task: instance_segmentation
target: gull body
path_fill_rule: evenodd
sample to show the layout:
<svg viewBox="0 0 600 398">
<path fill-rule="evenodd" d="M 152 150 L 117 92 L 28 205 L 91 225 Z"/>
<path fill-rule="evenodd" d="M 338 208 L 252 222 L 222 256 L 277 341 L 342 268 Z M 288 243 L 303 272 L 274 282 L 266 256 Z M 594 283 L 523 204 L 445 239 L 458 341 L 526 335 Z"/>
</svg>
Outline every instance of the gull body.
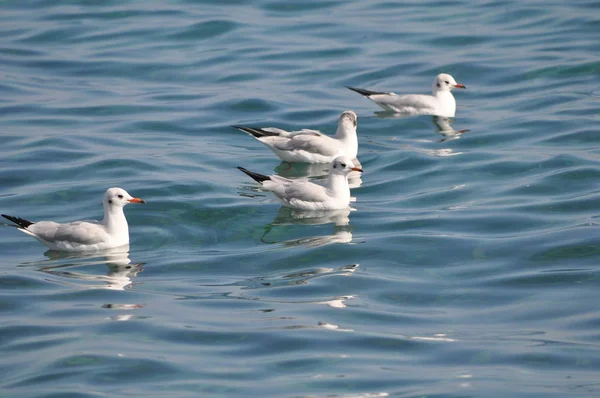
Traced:
<svg viewBox="0 0 600 398">
<path fill-rule="evenodd" d="M 350 189 L 348 185 L 348 174 L 352 171 L 362 172 L 362 169 L 355 167 L 352 161 L 349 157 L 342 156 L 337 158 L 331 163 L 330 170 L 328 177 L 323 185 L 319 185 L 304 179 L 291 180 L 280 176 L 274 175 L 268 176 L 252 172 L 242 167 L 237 167 L 242 171 L 261 184 L 264 189 L 273 192 L 284 206 L 296 209 L 307 210 L 330 210 L 343 209 L 348 207 L 350 203 Z"/>
<path fill-rule="evenodd" d="M 455 88 L 466 88 L 464 85 L 457 83 L 451 75 L 443 73 L 436 76 L 432 85 L 432 95 L 413 94 L 399 95 L 392 92 L 380 92 L 350 87 L 346 87 L 368 98 L 385 110 L 405 115 L 433 115 L 447 117 L 454 117 L 456 109 L 456 102 L 451 90 Z"/>
<path fill-rule="evenodd" d="M 335 136 L 328 136 L 319 131 L 307 129 L 290 132 L 280 129 L 271 127 L 265 128 L 255 128 L 240 126 L 231 126 L 251 135 L 268 147 L 283 161 L 303 163 L 330 163 L 339 156 L 346 156 L 352 159 L 356 158 L 358 150 L 357 127 L 357 115 L 352 111 L 345 111 L 340 116 Z"/>
<path fill-rule="evenodd" d="M 2 214 L 3 217 L 9 220 L 22 232 L 33 237 L 52 250 L 74 252 L 82 252 L 102 250 L 123 246 L 129 244 L 129 235 L 128 224 L 122 208 L 129 203 L 146 203 L 141 199 L 135 198 L 121 188 L 109 188 L 106 192 L 103 199 L 104 217 L 101 221 L 87 220 L 68 223 L 58 223 L 51 221 L 32 222 L 21 218 Z"/>
</svg>

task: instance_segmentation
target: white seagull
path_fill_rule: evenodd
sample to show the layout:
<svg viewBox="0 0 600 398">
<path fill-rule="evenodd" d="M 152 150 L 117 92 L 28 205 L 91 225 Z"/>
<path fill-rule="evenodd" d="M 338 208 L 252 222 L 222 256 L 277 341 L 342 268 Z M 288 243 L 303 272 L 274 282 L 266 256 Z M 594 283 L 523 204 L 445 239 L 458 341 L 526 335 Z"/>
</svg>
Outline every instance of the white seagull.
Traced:
<svg viewBox="0 0 600 398">
<path fill-rule="evenodd" d="M 352 171 L 362 172 L 361 168 L 355 167 L 352 161 L 349 157 L 342 156 L 337 158 L 332 162 L 327 180 L 324 185 L 320 185 L 313 183 L 306 179 L 299 179 L 293 180 L 275 175 L 268 176 L 252 172 L 242 167 L 237 167 L 242 171 L 261 184 L 263 188 L 274 193 L 283 205 L 287 207 L 304 210 L 330 210 L 343 209 L 348 207 L 350 202 L 350 190 L 348 184 L 348 174 Z"/>
<path fill-rule="evenodd" d="M 433 115 L 447 117 L 454 117 L 456 109 L 456 102 L 451 92 L 452 88 L 466 88 L 464 85 L 457 83 L 451 75 L 442 73 L 436 76 L 433 82 L 432 89 L 432 95 L 411 94 L 403 95 L 398 95 L 392 92 L 379 92 L 346 86 L 350 89 L 368 98 L 387 111 L 392 111 L 399 114 L 410 115 Z"/>
<path fill-rule="evenodd" d="M 103 250 L 122 246 L 129 243 L 129 235 L 128 224 L 122 208 L 129 203 L 146 203 L 141 199 L 135 198 L 121 188 L 109 188 L 106 192 L 103 199 L 104 217 L 102 221 L 77 221 L 62 224 L 51 221 L 32 222 L 21 218 L 2 214 L 2 216 L 14 223 L 19 230 L 33 237 L 52 250 L 75 252 L 83 252 Z"/>
<path fill-rule="evenodd" d="M 245 132 L 254 137 L 271 149 L 281 160 L 289 162 L 310 163 L 330 163 L 339 156 L 346 156 L 352 159 L 356 158 L 358 150 L 357 127 L 357 114 L 352 111 L 344 111 L 340 116 L 336 133 L 333 137 L 316 130 L 306 129 L 290 132 L 277 128 L 270 127 L 266 128 L 254 128 L 234 125 L 233 127 Z"/>
</svg>

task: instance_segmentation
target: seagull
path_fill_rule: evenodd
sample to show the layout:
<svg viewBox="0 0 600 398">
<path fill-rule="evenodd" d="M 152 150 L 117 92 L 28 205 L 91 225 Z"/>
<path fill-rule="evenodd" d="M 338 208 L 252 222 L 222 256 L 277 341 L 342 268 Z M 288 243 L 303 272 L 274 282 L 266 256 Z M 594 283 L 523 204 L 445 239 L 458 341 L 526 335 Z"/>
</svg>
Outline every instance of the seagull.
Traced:
<svg viewBox="0 0 600 398">
<path fill-rule="evenodd" d="M 103 199 L 104 217 L 102 221 L 87 220 L 61 224 L 51 221 L 32 222 L 22 218 L 1 214 L 5 218 L 14 223 L 13 227 L 17 227 L 20 231 L 33 237 L 52 250 L 74 252 L 83 252 L 103 250 L 122 246 L 129 244 L 129 234 L 127 221 L 122 208 L 129 203 L 145 203 L 143 199 L 135 198 L 121 188 L 109 188 L 106 192 Z"/>
<path fill-rule="evenodd" d="M 373 101 L 385 110 L 405 115 L 433 115 L 447 117 L 454 117 L 456 109 L 456 102 L 451 92 L 452 88 L 460 88 L 467 89 L 464 85 L 457 83 L 451 75 L 442 73 L 436 76 L 433 82 L 432 89 L 432 95 L 411 94 L 405 95 L 398 95 L 392 92 L 380 92 L 351 87 L 347 86 L 348 89 L 355 91 Z"/>
<path fill-rule="evenodd" d="M 254 128 L 234 125 L 233 127 L 245 132 L 254 137 L 271 149 L 281 160 L 289 162 L 308 163 L 330 163 L 339 156 L 346 156 L 352 159 L 356 158 L 358 150 L 358 143 L 356 130 L 357 126 L 357 114 L 352 111 L 344 111 L 339 118 L 336 134 L 332 137 L 324 134 L 318 130 L 305 129 L 290 132 L 277 128 L 270 127 L 266 128 Z"/>
<path fill-rule="evenodd" d="M 291 180 L 280 176 L 274 175 L 268 176 L 252 172 L 242 167 L 237 168 L 261 184 L 263 188 L 274 193 L 284 206 L 296 209 L 307 210 L 330 210 L 343 209 L 348 207 L 350 203 L 350 190 L 348 184 L 348 174 L 352 171 L 362 172 L 361 168 L 355 167 L 352 161 L 349 157 L 342 156 L 336 158 L 331 164 L 328 178 L 323 186 L 311 182 L 306 179 Z"/>
</svg>

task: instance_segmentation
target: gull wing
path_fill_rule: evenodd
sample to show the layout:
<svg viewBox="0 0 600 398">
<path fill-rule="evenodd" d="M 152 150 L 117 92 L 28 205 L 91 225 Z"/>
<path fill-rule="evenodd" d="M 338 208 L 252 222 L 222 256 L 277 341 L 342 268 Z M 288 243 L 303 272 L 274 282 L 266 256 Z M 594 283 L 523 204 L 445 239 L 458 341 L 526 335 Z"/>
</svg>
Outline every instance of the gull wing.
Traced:
<svg viewBox="0 0 600 398">
<path fill-rule="evenodd" d="M 284 142 L 278 142 L 274 144 L 274 147 L 280 150 L 287 151 L 304 151 L 325 156 L 334 156 L 340 152 L 340 144 L 338 140 L 322 134 L 316 134 L 313 130 L 309 133 L 305 133 L 293 135 L 292 138 Z"/>
<path fill-rule="evenodd" d="M 79 221 L 70 223 L 62 224 L 50 221 L 42 221 L 33 224 L 23 231 L 45 241 L 56 244 L 60 242 L 69 242 L 72 246 L 85 245 L 91 245 L 103 242 L 107 237 L 107 233 L 104 228 L 100 223 L 93 221 Z"/>
<path fill-rule="evenodd" d="M 280 183 L 276 186 L 269 189 L 278 197 L 282 200 L 292 204 L 297 201 L 308 202 L 325 202 L 332 199 L 331 198 L 325 187 L 311 182 L 307 180 L 288 180 L 282 184 Z"/>
<path fill-rule="evenodd" d="M 436 105 L 436 98 L 428 95 L 413 94 L 409 95 L 381 94 L 379 95 L 371 95 L 369 98 L 379 105 L 387 109 L 392 108 L 392 110 L 400 111 L 407 110 L 412 110 L 435 109 Z"/>
</svg>

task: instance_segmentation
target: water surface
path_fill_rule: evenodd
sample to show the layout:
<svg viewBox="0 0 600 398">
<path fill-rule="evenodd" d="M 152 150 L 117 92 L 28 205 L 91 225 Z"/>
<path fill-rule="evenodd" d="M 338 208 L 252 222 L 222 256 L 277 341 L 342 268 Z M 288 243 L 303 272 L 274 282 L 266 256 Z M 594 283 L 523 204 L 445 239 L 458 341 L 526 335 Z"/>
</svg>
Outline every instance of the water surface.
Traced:
<svg viewBox="0 0 600 398">
<path fill-rule="evenodd" d="M 597 397 L 600 371 L 599 249 L 597 237 L 599 78 L 598 4 L 590 1 L 473 2 L 453 1 L 398 3 L 386 1 L 80 1 L 5 1 L 0 6 L 0 133 L 4 150 L 0 162 L 0 211 L 36 221 L 101 218 L 101 198 L 107 187 L 120 186 L 149 203 L 126 208 L 131 236 L 129 252 L 75 256 L 53 253 L 11 227 L 0 228 L 1 395 L 25 397 L 175 396 L 272 397 Z M 354 212 L 310 216 L 285 209 L 234 167 L 243 166 L 261 173 L 322 179 L 323 167 L 283 164 L 258 142 L 229 126 L 233 124 L 318 129 L 333 134 L 339 113 L 348 108 L 359 113 L 359 157 L 365 172 L 352 191 Z M 447 71 L 468 88 L 456 93 L 458 107 L 455 119 L 441 120 L 427 116 L 394 119 L 344 85 L 406 93 L 428 93 L 435 74 Z"/>
</svg>

